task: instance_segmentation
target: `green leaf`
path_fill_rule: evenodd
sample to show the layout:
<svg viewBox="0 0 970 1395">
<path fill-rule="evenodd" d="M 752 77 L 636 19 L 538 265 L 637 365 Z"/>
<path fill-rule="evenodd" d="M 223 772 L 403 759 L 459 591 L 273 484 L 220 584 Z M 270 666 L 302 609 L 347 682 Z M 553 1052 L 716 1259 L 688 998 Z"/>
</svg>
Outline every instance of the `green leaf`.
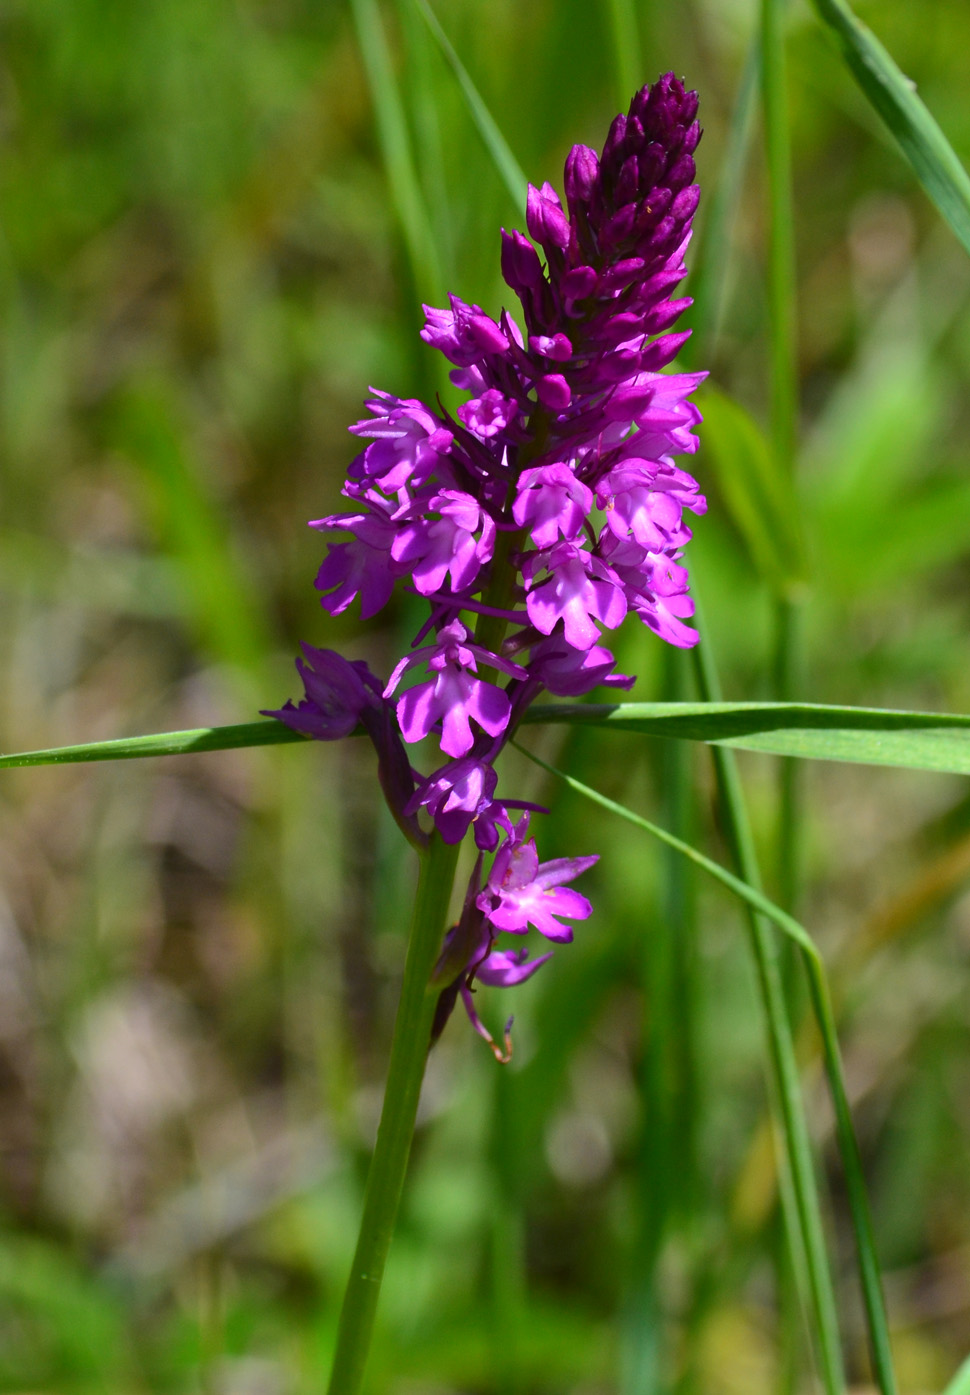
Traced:
<svg viewBox="0 0 970 1395">
<path fill-rule="evenodd" d="M 582 722 L 655 736 L 676 737 L 772 754 L 810 759 L 835 760 L 964 774 L 970 773 L 970 716 L 794 703 L 655 703 L 542 705 L 529 711 L 526 722 Z"/>
<path fill-rule="evenodd" d="M 890 54 L 843 0 L 812 0 L 821 20 L 836 36 L 844 59 L 865 95 L 881 116 L 899 143 L 925 190 L 966 250 L 970 253 L 970 177 L 930 112 L 917 94 L 914 83 L 902 73 Z"/>
<path fill-rule="evenodd" d="M 521 212 L 525 206 L 528 181 L 496 122 L 433 11 L 426 0 L 414 0 L 414 4 L 424 18 L 444 57 L 454 73 L 462 92 L 471 117 L 508 191 L 515 208 Z"/>
<path fill-rule="evenodd" d="M 301 742 L 307 739 L 278 721 L 267 721 L 155 734 L 0 756 L 0 768 L 5 768 L 129 759 Z"/>
<path fill-rule="evenodd" d="M 951 1381 L 945 1388 L 943 1395 L 970 1395 L 970 1356 L 962 1364 Z"/>
<path fill-rule="evenodd" d="M 660 737 L 692 740 L 778 755 L 894 766 L 960 774 L 970 773 L 970 716 L 794 703 L 713 703 L 542 704 L 531 709 L 524 718 L 525 724 L 584 724 Z M 0 768 L 124 759 L 293 743 L 307 739 L 274 720 L 172 732 L 4 755 L 0 755 Z"/>
<path fill-rule="evenodd" d="M 708 460 L 714 464 L 720 491 L 735 523 L 746 542 L 758 570 L 782 598 L 798 600 L 807 585 L 808 569 L 804 543 L 798 521 L 802 512 L 788 473 L 777 464 L 765 434 L 747 411 L 724 394 L 708 388 L 700 400 L 704 418 L 703 438 Z"/>
</svg>

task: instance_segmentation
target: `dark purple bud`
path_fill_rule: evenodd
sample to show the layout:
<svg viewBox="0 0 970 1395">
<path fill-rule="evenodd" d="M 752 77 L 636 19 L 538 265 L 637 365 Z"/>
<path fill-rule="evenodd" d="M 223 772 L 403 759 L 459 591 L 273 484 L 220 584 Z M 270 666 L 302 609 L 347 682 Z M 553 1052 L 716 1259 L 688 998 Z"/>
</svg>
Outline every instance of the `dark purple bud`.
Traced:
<svg viewBox="0 0 970 1395">
<path fill-rule="evenodd" d="M 628 239 L 634 227 L 638 212 L 638 204 L 630 203 L 623 207 L 609 219 L 600 231 L 599 235 L 601 247 L 605 250 L 619 246 Z"/>
<path fill-rule="evenodd" d="M 563 297 L 568 302 L 585 299 L 596 289 L 598 278 L 597 273 L 593 267 L 587 266 L 580 266 L 573 269 L 562 278 L 560 286 Z"/>
<path fill-rule="evenodd" d="M 648 145 L 638 156 L 639 186 L 644 193 L 648 193 L 658 182 L 666 164 L 667 154 L 663 146 L 655 142 Z"/>
<path fill-rule="evenodd" d="M 497 324 L 487 316 L 482 314 L 469 316 L 467 323 L 467 327 L 470 338 L 484 353 L 492 353 L 505 354 L 508 349 L 508 341 Z"/>
<path fill-rule="evenodd" d="M 643 313 L 631 311 L 617 314 L 605 320 L 596 328 L 595 341 L 597 345 L 607 349 L 643 333 Z"/>
<path fill-rule="evenodd" d="M 611 124 L 601 155 L 601 167 L 605 167 L 614 163 L 623 145 L 627 122 L 627 116 L 621 113 L 616 116 Z"/>
<path fill-rule="evenodd" d="M 571 390 L 565 377 L 560 374 L 549 374 L 536 380 L 535 384 L 537 395 L 541 404 L 548 409 L 554 411 L 561 411 L 570 405 L 571 397 Z"/>
<path fill-rule="evenodd" d="M 645 315 L 642 320 L 643 332 L 647 335 L 659 334 L 673 324 L 683 311 L 687 309 L 692 303 L 690 296 L 677 300 L 667 301 Z"/>
<path fill-rule="evenodd" d="M 688 128 L 681 143 L 681 152 L 684 154 L 691 154 L 696 148 L 702 133 L 698 122 L 694 121 Z"/>
<path fill-rule="evenodd" d="M 552 336 L 534 335 L 530 336 L 530 349 L 544 357 L 560 362 L 567 362 L 573 355 L 573 345 L 567 336 L 560 332 Z"/>
<path fill-rule="evenodd" d="M 564 172 L 564 186 L 569 206 L 588 203 L 592 197 L 599 175 L 599 161 L 595 151 L 586 145 L 576 144 L 570 151 L 566 160 Z"/>
<path fill-rule="evenodd" d="M 633 202 L 637 198 L 639 183 L 639 166 L 636 154 L 632 154 L 625 160 L 616 183 L 614 194 L 615 203 L 619 206 Z"/>
<path fill-rule="evenodd" d="M 672 166 L 666 177 L 665 183 L 675 192 L 682 189 L 694 179 L 696 170 L 695 163 L 691 155 L 682 153 L 677 159 Z"/>
<path fill-rule="evenodd" d="M 690 338 L 690 331 L 682 331 L 661 337 L 648 347 L 642 355 L 640 367 L 641 371 L 657 372 L 671 362 L 685 342 Z"/>
<path fill-rule="evenodd" d="M 642 256 L 619 261 L 605 271 L 601 277 L 597 289 L 600 294 L 617 292 L 636 282 L 642 274 L 645 264 Z"/>
<path fill-rule="evenodd" d="M 503 278 L 513 291 L 517 294 L 526 289 L 536 286 L 543 278 L 542 263 L 531 242 L 520 232 L 514 230 L 511 234 L 502 229 L 501 267 Z"/>
<path fill-rule="evenodd" d="M 568 246 L 570 232 L 568 219 L 563 211 L 557 194 L 549 183 L 545 183 L 540 191 L 529 184 L 526 213 L 528 230 L 533 239 L 545 247 L 549 245 L 563 249 Z"/>
<path fill-rule="evenodd" d="M 692 185 L 679 191 L 671 206 L 670 213 L 671 218 L 679 223 L 685 222 L 692 217 L 700 198 L 700 190 L 698 185 Z"/>
</svg>

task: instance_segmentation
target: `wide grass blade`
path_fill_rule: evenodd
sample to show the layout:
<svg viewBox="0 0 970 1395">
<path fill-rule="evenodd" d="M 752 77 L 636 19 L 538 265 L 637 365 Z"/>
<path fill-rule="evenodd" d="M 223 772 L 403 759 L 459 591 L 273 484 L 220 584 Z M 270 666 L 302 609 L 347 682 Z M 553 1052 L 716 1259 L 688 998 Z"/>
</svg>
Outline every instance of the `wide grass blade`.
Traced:
<svg viewBox="0 0 970 1395">
<path fill-rule="evenodd" d="M 889 53 L 864 23 L 858 19 L 844 0 L 813 0 L 814 7 L 821 20 L 836 36 L 844 59 L 865 95 L 893 133 L 927 193 L 969 254 L 970 252 L 970 177 L 932 115 L 919 96 L 912 80 L 905 76 Z"/>
<path fill-rule="evenodd" d="M 676 704 L 652 703 L 541 705 L 528 712 L 526 722 L 590 723 L 613 729 L 637 731 L 652 736 L 677 737 L 772 754 L 813 759 L 846 761 L 963 774 L 970 773 L 970 716 L 794 703 L 744 703 L 713 702 Z"/>
<path fill-rule="evenodd" d="M 453 71 L 463 94 L 471 117 L 517 210 L 522 211 L 525 205 L 528 181 L 503 135 L 427 0 L 412 0 L 425 20 L 445 59 Z"/>
<path fill-rule="evenodd" d="M 836 1132 L 843 1165 L 860 1266 L 860 1275 L 874 1364 L 883 1395 L 894 1395 L 895 1387 L 887 1323 L 860 1153 L 851 1119 L 826 972 L 820 955 L 807 929 L 755 887 L 736 876 L 691 845 L 520 747 L 529 758 L 585 797 L 645 831 L 709 873 L 751 909 L 769 920 L 801 949 L 816 1019 L 822 1041 L 826 1070 L 836 1117 Z M 968 1362 L 945 1395 L 965 1395 L 970 1389 L 970 1366 Z M 958 1384 L 966 1372 L 966 1384 Z"/>
<path fill-rule="evenodd" d="M 644 84 L 643 59 L 636 11 L 632 0 L 609 0 L 609 12 L 615 80 L 615 98 L 619 110 L 626 110 L 634 93 Z"/>
<path fill-rule="evenodd" d="M 944 1389 L 943 1395 L 970 1395 L 970 1356 L 962 1364 L 951 1381 Z"/>
<path fill-rule="evenodd" d="M 524 724 L 582 724 L 661 737 L 691 740 L 778 755 L 891 766 L 958 774 L 970 774 L 970 716 L 794 703 L 696 702 L 691 703 L 545 704 L 534 707 L 523 717 Z M 0 768 L 112 760 L 292 743 L 306 739 L 277 721 L 267 721 L 157 734 L 0 755 Z"/>
<path fill-rule="evenodd" d="M 753 417 L 744 408 L 723 393 L 708 388 L 701 399 L 704 418 L 704 444 L 708 460 L 715 468 L 719 489 L 760 573 L 780 599 L 797 599 L 805 590 L 808 574 L 806 551 L 799 520 L 802 513 L 794 491 L 790 470 L 780 468 L 767 437 Z"/>
<path fill-rule="evenodd" d="M 16 754 L 0 755 L 0 768 L 7 768 L 131 759 L 301 742 L 307 739 L 276 720 L 208 728 L 193 729 L 69 746 Z"/>
</svg>

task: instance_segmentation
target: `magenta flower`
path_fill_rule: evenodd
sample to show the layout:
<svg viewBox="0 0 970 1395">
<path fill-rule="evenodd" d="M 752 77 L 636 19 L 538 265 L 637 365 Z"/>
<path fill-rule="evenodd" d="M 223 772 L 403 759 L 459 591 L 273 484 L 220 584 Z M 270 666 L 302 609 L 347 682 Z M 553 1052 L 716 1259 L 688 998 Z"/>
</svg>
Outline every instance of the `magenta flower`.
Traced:
<svg viewBox="0 0 970 1395">
<path fill-rule="evenodd" d="M 508 810 L 528 806 L 498 796 L 495 761 L 529 704 L 543 692 L 578 699 L 599 686 L 630 687 L 602 638 L 632 614 L 664 641 L 684 648 L 696 643 L 684 550 L 692 535 L 684 516 L 707 508 L 696 482 L 674 459 L 696 451 L 699 413 L 689 397 L 706 375 L 666 372 L 687 335 L 672 328 L 689 301 L 676 297 L 698 197 L 694 176 L 697 97 L 670 73 L 635 94 L 628 112 L 615 117 L 601 152 L 577 144 L 566 159 L 563 202 L 551 184 L 528 188 L 525 234 L 502 231 L 501 274 L 519 302 L 520 321 L 503 308 L 497 318 L 451 294 L 447 308 L 426 307 L 422 338 L 452 363 L 451 380 L 466 397 L 453 418 L 446 409 L 372 390 L 366 418 L 350 429 L 366 443 L 351 464 L 342 492 L 351 505 L 312 524 L 328 536 L 328 551 L 315 582 L 325 610 L 337 616 L 359 598 L 362 619 L 375 615 L 402 581 L 429 604 L 428 617 L 384 688 L 370 675 L 307 647 L 299 666 L 307 697 L 275 714 L 304 733 L 329 740 L 361 723 L 378 746 L 384 791 L 408 837 L 422 838 L 421 819 L 452 844 L 471 834 L 480 852 L 459 924 L 450 934 L 435 976 L 443 989 L 437 1031 L 459 996 L 485 1037 L 473 1004 L 474 982 L 504 987 L 528 977 L 546 960 L 496 946 L 496 936 L 536 931 L 562 943 L 591 912 L 588 900 L 568 886 L 596 857 L 540 861 L 525 818 L 513 826 Z M 412 770 L 403 748 L 432 736 L 448 761 L 427 777 Z"/>
<path fill-rule="evenodd" d="M 593 911 L 590 902 L 580 894 L 563 886 L 596 863 L 598 855 L 570 859 L 564 858 L 540 864 L 534 839 L 523 840 L 529 824 L 525 814 L 496 856 L 484 890 L 477 899 L 478 906 L 497 930 L 523 935 L 531 924 L 547 938 L 561 943 L 573 940 L 573 930 L 558 918 L 586 919 Z"/>
</svg>

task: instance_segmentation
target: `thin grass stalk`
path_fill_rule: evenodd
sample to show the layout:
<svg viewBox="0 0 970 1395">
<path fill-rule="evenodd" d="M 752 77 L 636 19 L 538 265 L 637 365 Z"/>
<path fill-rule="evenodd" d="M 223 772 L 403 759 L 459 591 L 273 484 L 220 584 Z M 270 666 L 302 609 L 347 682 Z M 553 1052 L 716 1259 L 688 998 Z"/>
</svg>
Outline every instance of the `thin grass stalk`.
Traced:
<svg viewBox="0 0 970 1395">
<path fill-rule="evenodd" d="M 402 987 L 395 1025 L 381 1117 L 367 1182 L 359 1236 L 340 1315 L 328 1395 L 356 1395 L 362 1385 L 383 1274 L 405 1178 L 436 1003 L 439 990 L 430 984 L 431 975 L 441 950 L 459 850 L 434 835 L 421 855 L 419 880 L 412 915 Z"/>
<path fill-rule="evenodd" d="M 374 108 L 380 144 L 391 195 L 420 297 L 438 305 L 445 301 L 445 289 L 433 231 L 415 168 L 405 113 L 382 20 L 376 0 L 351 0 L 351 6 Z"/>
<path fill-rule="evenodd" d="M 695 931 L 691 871 L 682 858 L 666 849 L 662 859 L 659 924 L 645 934 L 642 967 L 647 1014 L 644 1022 L 640 1082 L 646 1124 L 641 1126 L 637 1160 L 636 1224 L 624 1323 L 621 1389 L 627 1395 L 669 1390 L 668 1354 L 658 1268 L 663 1243 L 672 1226 L 689 1214 L 696 1187 L 697 1072 L 694 1056 L 694 1002 L 692 948 Z M 680 742 L 659 743 L 656 766 L 666 824 L 682 836 L 689 833 L 693 798 L 691 749 Z M 663 700 L 684 700 L 687 675 L 682 654 L 669 646 L 664 651 Z"/>
<path fill-rule="evenodd" d="M 784 33 L 785 0 L 761 0 L 761 84 L 764 126 L 768 203 L 768 293 L 770 376 L 770 433 L 776 468 L 790 475 L 794 473 L 796 448 L 798 403 L 795 252 L 787 78 Z M 794 761 L 782 759 L 778 772 L 777 881 L 780 904 L 792 910 L 798 898 L 801 816 L 801 771 Z M 775 608 L 774 697 L 786 701 L 795 698 L 799 665 L 799 631 L 795 605 L 788 597 L 780 596 Z"/>
<path fill-rule="evenodd" d="M 845 1390 L 845 1382 L 835 1298 L 826 1249 L 819 1197 L 793 1039 L 774 939 L 763 916 L 749 912 L 749 936 L 767 1028 L 773 1079 L 782 1123 L 797 1214 L 797 1226 L 804 1252 L 820 1371 L 828 1395 Z M 761 877 L 734 754 L 718 746 L 712 753 L 726 839 L 742 879 L 760 893 Z M 701 697 L 706 701 L 720 701 L 720 685 L 709 641 L 704 637 L 693 651 L 695 677 Z"/>
<path fill-rule="evenodd" d="M 720 155 L 718 174 L 711 197 L 702 200 L 701 208 L 706 211 L 692 249 L 692 266 L 685 290 L 695 298 L 691 318 L 693 335 L 680 351 L 681 360 L 690 365 L 711 363 L 715 356 L 725 309 L 729 281 L 728 270 L 733 244 L 733 232 L 742 197 L 760 74 L 760 34 L 756 33 L 749 48 L 738 86 L 724 147 Z"/>
<path fill-rule="evenodd" d="M 763 925 L 773 924 L 801 949 L 809 985 L 810 997 L 823 1045 L 823 1058 L 835 1112 L 836 1135 L 846 1178 L 851 1217 L 860 1265 L 860 1275 L 874 1372 L 882 1395 L 897 1395 L 885 1307 L 859 1150 L 849 1109 L 829 987 L 823 961 L 807 930 L 793 917 L 766 897 L 758 886 L 735 875 L 686 842 L 546 763 L 528 751 L 524 754 L 579 793 L 644 830 L 708 872 L 741 899 Z M 966 1395 L 970 1387 L 970 1361 L 958 1373 L 945 1395 Z"/>
</svg>

